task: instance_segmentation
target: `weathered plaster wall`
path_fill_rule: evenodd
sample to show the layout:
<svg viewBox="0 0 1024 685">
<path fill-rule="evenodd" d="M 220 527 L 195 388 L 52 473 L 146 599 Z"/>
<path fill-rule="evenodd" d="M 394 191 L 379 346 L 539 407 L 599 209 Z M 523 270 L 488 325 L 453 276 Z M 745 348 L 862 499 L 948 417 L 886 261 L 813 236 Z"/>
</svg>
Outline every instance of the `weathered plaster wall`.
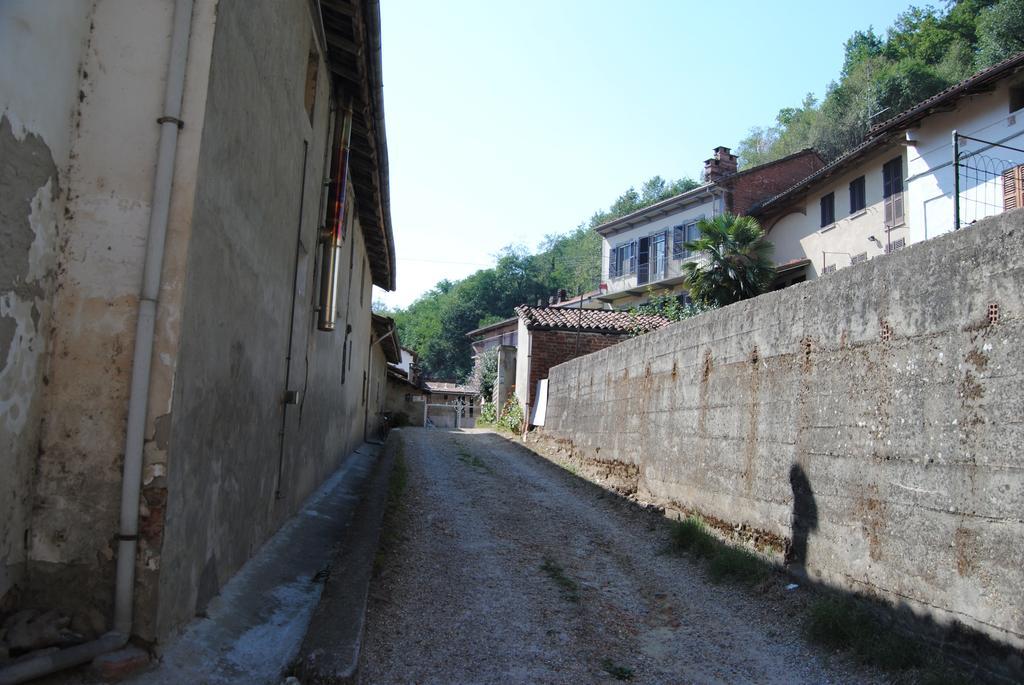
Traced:
<svg viewBox="0 0 1024 685">
<path fill-rule="evenodd" d="M 1024 395 L 1024 211 L 1016 211 L 818 280 L 727 307 L 552 368 L 544 435 L 607 474 L 613 474 L 640 498 L 762 532 L 761 541 L 794 537 L 794 491 L 803 492 L 801 529 L 809 529 L 804 554 L 809 575 L 834 585 L 877 596 L 944 623 L 959 621 L 1017 649 L 1024 646 L 1024 457 L 1021 452 Z"/>
<path fill-rule="evenodd" d="M 78 101 L 80 65 L 89 34 L 90 3 L 63 3 L 45 7 L 36 2 L 14 0 L 0 4 L 0 465 L 0 611 L 15 602 L 15 588 L 24 586 L 27 564 L 27 543 L 32 504 L 32 476 L 38 454 L 51 326 L 51 304 L 55 287 L 74 115 Z"/>
<path fill-rule="evenodd" d="M 128 385 L 147 230 L 168 56 L 173 4 L 160 1 L 99 0 L 77 16 L 84 23 L 82 57 L 74 66 L 73 109 L 67 129 L 67 162 L 61 186 L 61 225 L 46 377 L 42 433 L 35 466 L 28 558 L 30 602 L 74 611 L 99 609 L 101 622 L 111 605 Z M 165 407 L 169 374 L 162 368 L 172 364 L 178 305 L 173 296 L 182 276 L 181 241 L 187 241 L 188 221 L 177 221 L 190 206 L 196 148 L 202 127 L 203 96 L 215 0 L 196 1 L 182 116 L 188 123 L 180 134 L 159 313 L 153 390 Z M 38 6 L 48 40 L 36 36 L 40 50 L 61 54 L 76 24 L 51 23 L 53 7 Z M 48 75 L 39 87 L 58 88 L 64 69 L 43 60 L 40 67 Z M 154 572 L 158 564 L 142 544 L 142 567 Z M 162 517 L 162 510 L 142 509 L 142 525 L 145 530 L 151 516 Z"/>
<path fill-rule="evenodd" d="M 509 345 L 500 345 L 498 349 L 497 371 L 491 398 L 484 398 L 485 401 L 494 402 L 498 411 L 503 407 L 514 389 L 516 381 L 517 348 Z"/>
<path fill-rule="evenodd" d="M 154 522 L 151 533 L 160 544 L 158 614 L 147 635 L 162 640 L 203 609 L 221 586 L 364 438 L 364 426 L 374 422 L 382 399 L 383 359 L 378 346 L 371 351 L 370 274 L 359 222 L 352 220 L 342 250 L 336 332 L 317 331 L 314 308 L 318 286 L 317 233 L 323 219 L 322 193 L 329 124 L 330 78 L 321 59 L 312 125 L 304 104 L 308 55 L 316 49 L 307 1 L 293 0 L 273 3 L 221 3 L 218 8 L 185 281 L 180 346 L 170 411 L 159 423 L 165 427 L 166 483 L 144 489 L 147 506 L 166 506 L 166 519 Z M 299 392 L 298 405 L 281 404 L 291 363 L 289 388 Z M 289 362 L 289 329 L 294 334 Z M 288 320 L 294 296 L 295 317 Z"/>
<path fill-rule="evenodd" d="M 386 391 L 385 407 L 386 411 L 406 414 L 410 426 L 422 427 L 424 425 L 426 398 L 425 392 L 406 383 L 395 379 L 388 379 Z M 410 401 L 405 398 L 408 396 L 421 398 L 422 401 Z"/>
</svg>

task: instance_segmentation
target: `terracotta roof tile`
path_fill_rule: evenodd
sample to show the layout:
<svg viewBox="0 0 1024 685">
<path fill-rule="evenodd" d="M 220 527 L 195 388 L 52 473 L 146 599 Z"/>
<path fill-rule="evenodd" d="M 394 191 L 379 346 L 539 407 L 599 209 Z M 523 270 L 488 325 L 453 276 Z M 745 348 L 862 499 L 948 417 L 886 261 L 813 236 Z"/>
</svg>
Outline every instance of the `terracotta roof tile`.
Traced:
<svg viewBox="0 0 1024 685">
<path fill-rule="evenodd" d="M 515 308 L 517 315 L 525 322 L 528 329 L 592 332 L 614 334 L 623 334 L 637 331 L 646 332 L 658 329 L 670 323 L 668 319 L 659 316 L 647 315 L 634 315 L 627 312 L 591 309 L 543 308 L 520 306 Z"/>
</svg>

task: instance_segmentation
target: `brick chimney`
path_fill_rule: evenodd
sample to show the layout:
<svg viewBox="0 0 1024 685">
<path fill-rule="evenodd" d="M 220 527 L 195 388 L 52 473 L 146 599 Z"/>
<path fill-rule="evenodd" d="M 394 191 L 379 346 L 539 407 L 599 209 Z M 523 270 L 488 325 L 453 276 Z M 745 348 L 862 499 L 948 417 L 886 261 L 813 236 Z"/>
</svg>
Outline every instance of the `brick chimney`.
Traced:
<svg viewBox="0 0 1024 685">
<path fill-rule="evenodd" d="M 729 147 L 719 146 L 714 149 L 714 156 L 706 161 L 703 174 L 703 179 L 705 183 L 710 182 L 716 182 L 726 176 L 736 173 L 737 169 L 737 157 L 731 153 Z"/>
</svg>

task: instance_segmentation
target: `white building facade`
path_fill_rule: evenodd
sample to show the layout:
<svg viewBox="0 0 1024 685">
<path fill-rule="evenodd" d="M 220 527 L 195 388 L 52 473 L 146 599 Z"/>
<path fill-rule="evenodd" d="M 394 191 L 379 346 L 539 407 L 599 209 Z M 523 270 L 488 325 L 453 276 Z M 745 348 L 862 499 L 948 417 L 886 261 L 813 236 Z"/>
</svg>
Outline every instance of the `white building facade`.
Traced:
<svg viewBox="0 0 1024 685">
<path fill-rule="evenodd" d="M 1022 205 L 1024 149 L 1024 52 L 999 64 L 982 71 L 873 128 L 862 144 L 781 194 L 753 208 L 775 246 L 778 262 L 805 260 L 807 278 L 814 278 L 954 230 L 958 210 L 954 198 L 959 197 L 959 227 Z M 959 163 L 954 165 L 954 131 L 959 145 Z"/>
<path fill-rule="evenodd" d="M 644 296 L 648 288 L 659 289 L 673 289 L 682 282 L 682 267 L 685 262 L 698 258 L 685 249 L 685 243 L 698 237 L 697 222 L 705 218 L 712 218 L 723 212 L 723 193 L 713 184 L 707 184 L 595 229 L 602 235 L 602 279 L 607 291 L 603 299 L 613 303 L 628 302 Z"/>
</svg>

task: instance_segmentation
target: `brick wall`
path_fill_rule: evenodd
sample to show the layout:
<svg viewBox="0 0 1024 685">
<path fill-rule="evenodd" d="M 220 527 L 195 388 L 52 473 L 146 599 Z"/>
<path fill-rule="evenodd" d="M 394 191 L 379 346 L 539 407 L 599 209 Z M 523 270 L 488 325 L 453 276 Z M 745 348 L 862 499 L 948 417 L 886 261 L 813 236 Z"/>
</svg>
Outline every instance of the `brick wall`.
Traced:
<svg viewBox="0 0 1024 685">
<path fill-rule="evenodd" d="M 744 174 L 732 181 L 722 182 L 729 190 L 727 201 L 729 211 L 735 214 L 744 214 L 754 204 L 780 193 L 822 167 L 825 163 L 812 151 L 755 171 Z"/>
<path fill-rule="evenodd" d="M 535 405 L 537 381 L 548 378 L 549 369 L 568 360 L 594 352 L 619 343 L 629 338 L 626 334 L 617 335 L 613 334 L 585 333 L 578 334 L 579 342 L 577 352 L 577 334 L 572 332 L 550 331 L 535 330 L 531 332 L 529 391 L 529 403 L 531 407 Z"/>
</svg>

